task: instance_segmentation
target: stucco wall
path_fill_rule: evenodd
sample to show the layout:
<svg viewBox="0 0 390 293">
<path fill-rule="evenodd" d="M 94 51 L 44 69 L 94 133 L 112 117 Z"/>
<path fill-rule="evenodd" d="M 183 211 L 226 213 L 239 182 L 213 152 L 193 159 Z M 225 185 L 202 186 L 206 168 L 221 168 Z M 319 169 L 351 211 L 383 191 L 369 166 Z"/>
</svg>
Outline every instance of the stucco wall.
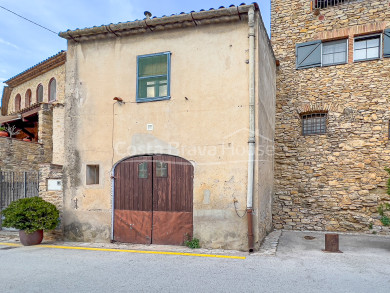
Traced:
<svg viewBox="0 0 390 293">
<path fill-rule="evenodd" d="M 64 103 L 65 91 L 65 65 L 61 65 L 30 80 L 18 86 L 13 88 L 9 102 L 8 114 L 15 112 L 15 98 L 19 93 L 21 97 L 21 109 L 25 108 L 25 94 L 29 88 L 32 92 L 31 104 L 37 103 L 37 88 L 40 83 L 43 87 L 43 102 L 48 102 L 49 83 L 52 78 L 55 78 L 57 83 L 57 99 L 54 103 Z"/>
<path fill-rule="evenodd" d="M 262 19 L 259 20 L 257 44 L 258 48 L 257 52 L 258 70 L 257 77 L 258 81 L 257 91 L 258 98 L 256 103 L 257 107 L 256 140 L 257 150 L 257 154 L 256 158 L 258 171 L 257 176 L 257 183 L 255 198 L 257 222 L 258 232 L 258 241 L 260 242 L 272 228 L 272 203 L 274 192 L 274 144 L 275 122 L 276 81 L 276 61 L 272 50 L 267 32 L 262 24 Z"/>
<path fill-rule="evenodd" d="M 274 212 L 274 223 L 277 228 L 294 229 L 352 231 L 368 231 L 371 224 L 380 231 L 377 210 L 377 206 L 384 201 L 389 201 L 385 186 L 388 175 L 383 169 L 389 166 L 390 153 L 388 132 L 390 86 L 388 75 L 390 64 L 389 58 L 354 63 L 350 56 L 348 64 L 299 70 L 295 69 L 295 45 L 298 43 L 330 38 L 349 38 L 351 49 L 354 35 L 361 35 L 379 32 L 386 28 L 390 13 L 389 1 L 357 1 L 320 10 L 318 16 L 310 10 L 310 1 L 302 0 L 287 1 L 275 0 L 272 3 L 272 42 L 276 56 L 280 61 L 277 83 L 276 147 L 276 186 Z M 299 112 L 303 112 L 309 110 L 328 110 L 327 133 L 323 135 L 302 136 Z"/>
<path fill-rule="evenodd" d="M 111 226 L 111 173 L 113 164 L 130 155 L 160 153 L 178 155 L 192 162 L 195 168 L 194 187 L 194 235 L 200 239 L 203 246 L 217 248 L 247 249 L 247 229 L 246 218 L 240 219 L 234 210 L 233 199 L 238 199 L 238 213 L 245 213 L 246 198 L 248 145 L 248 32 L 247 20 L 243 17 L 243 21 L 234 23 L 157 32 L 106 40 L 96 40 L 78 43 L 68 42 L 66 71 L 67 77 L 66 91 L 67 97 L 65 125 L 67 130 L 65 138 L 65 236 L 71 239 L 94 241 L 109 241 Z M 136 85 L 136 56 L 167 51 L 171 52 L 171 99 L 166 101 L 135 103 Z M 85 186 L 85 164 L 99 164 L 102 172 L 100 184 L 96 186 Z M 113 97 L 121 97 L 126 104 L 114 104 Z M 154 131 L 146 131 L 146 124 L 153 124 Z"/>
</svg>

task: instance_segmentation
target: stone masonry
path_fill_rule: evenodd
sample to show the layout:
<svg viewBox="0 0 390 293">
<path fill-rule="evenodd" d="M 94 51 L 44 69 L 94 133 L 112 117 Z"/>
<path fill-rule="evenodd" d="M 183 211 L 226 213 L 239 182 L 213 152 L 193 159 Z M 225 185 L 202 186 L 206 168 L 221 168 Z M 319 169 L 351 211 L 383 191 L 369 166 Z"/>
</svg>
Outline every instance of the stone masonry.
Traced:
<svg viewBox="0 0 390 293">
<path fill-rule="evenodd" d="M 44 147 L 41 143 L 27 142 L 12 138 L 0 137 L 0 170 L 5 171 L 29 171 L 33 170 L 37 171 L 40 163 L 44 161 Z"/>
<path fill-rule="evenodd" d="M 389 1 L 368 0 L 364 1 L 353 1 L 338 6 L 312 11 L 310 0 L 272 0 L 272 43 L 276 57 L 280 62 L 277 80 L 275 196 L 273 210 L 274 226 L 279 229 L 346 231 L 369 231 L 371 224 L 380 229 L 377 210 L 379 204 L 390 200 L 386 192 L 386 183 L 388 175 L 383 169 L 390 166 L 389 120 L 390 116 L 389 100 L 390 94 L 390 58 L 359 62 L 353 62 L 353 38 L 358 35 L 382 33 L 385 28 L 389 28 L 390 10 Z M 295 44 L 309 41 L 338 39 L 349 38 L 348 64 L 296 70 Z M 327 133 L 322 135 L 303 136 L 300 113 L 327 112 Z"/>
<path fill-rule="evenodd" d="M 39 196 L 43 199 L 53 204 L 59 209 L 60 213 L 60 217 L 62 220 L 63 210 L 63 190 L 54 191 L 48 189 L 48 180 L 53 179 L 57 179 L 62 181 L 63 174 L 61 165 L 57 165 L 46 163 L 48 164 L 40 164 L 39 169 Z M 63 227 L 62 222 L 55 230 L 51 231 L 45 232 L 44 239 L 54 239 L 58 240 L 63 238 Z"/>
</svg>

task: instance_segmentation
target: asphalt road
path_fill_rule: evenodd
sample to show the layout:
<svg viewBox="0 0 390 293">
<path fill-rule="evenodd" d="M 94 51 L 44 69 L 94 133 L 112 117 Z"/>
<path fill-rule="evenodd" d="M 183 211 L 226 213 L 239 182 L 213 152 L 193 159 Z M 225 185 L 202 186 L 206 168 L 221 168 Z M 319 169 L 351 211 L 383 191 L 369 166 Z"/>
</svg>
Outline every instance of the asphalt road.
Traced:
<svg viewBox="0 0 390 293">
<path fill-rule="evenodd" d="M 365 236 L 361 237 L 341 236 L 340 247 L 344 253 L 334 254 L 322 252 L 323 236 L 315 234 L 316 239 L 310 241 L 303 239 L 304 233 L 283 232 L 276 256 L 249 256 L 244 260 L 167 255 L 139 254 L 119 252 L 68 250 L 38 247 L 22 247 L 10 248 L 0 245 L 0 292 L 354 292 L 390 292 L 390 238 Z"/>
</svg>

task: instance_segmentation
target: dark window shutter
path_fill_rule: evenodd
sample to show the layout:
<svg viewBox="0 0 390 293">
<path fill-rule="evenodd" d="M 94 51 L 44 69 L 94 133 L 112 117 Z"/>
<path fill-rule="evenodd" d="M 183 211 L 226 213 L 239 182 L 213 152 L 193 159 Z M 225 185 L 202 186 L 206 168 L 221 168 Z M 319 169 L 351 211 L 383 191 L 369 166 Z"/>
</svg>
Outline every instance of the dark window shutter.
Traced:
<svg viewBox="0 0 390 293">
<path fill-rule="evenodd" d="M 316 67 L 321 66 L 321 41 L 311 41 L 313 42 L 301 43 L 296 45 L 296 68 L 299 69 L 307 68 L 312 67 Z"/>
<path fill-rule="evenodd" d="M 390 29 L 386 29 L 385 31 L 384 29 L 384 57 L 390 57 Z"/>
</svg>

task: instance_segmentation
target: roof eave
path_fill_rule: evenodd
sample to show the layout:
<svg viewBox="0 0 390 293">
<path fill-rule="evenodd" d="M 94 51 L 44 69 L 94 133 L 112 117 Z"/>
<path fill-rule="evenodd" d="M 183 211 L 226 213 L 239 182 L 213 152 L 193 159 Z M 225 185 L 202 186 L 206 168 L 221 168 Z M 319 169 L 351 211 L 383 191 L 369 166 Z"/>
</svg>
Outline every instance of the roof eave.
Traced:
<svg viewBox="0 0 390 293">
<path fill-rule="evenodd" d="M 13 77 L 9 79 L 4 82 L 10 87 L 13 88 L 40 75 L 53 69 L 64 64 L 66 60 L 66 51 L 62 51 L 57 54 L 28 69 Z"/>
<path fill-rule="evenodd" d="M 213 10 L 195 12 L 170 16 L 132 21 L 130 22 L 106 25 L 95 27 L 82 29 L 70 30 L 64 32 L 60 32 L 59 36 L 68 40 L 78 41 L 92 38 L 111 37 L 134 34 L 144 33 L 150 31 L 156 31 L 174 28 L 178 28 L 201 25 L 204 24 L 213 24 L 226 22 L 239 21 L 242 14 L 247 14 L 250 8 L 259 9 L 257 2 L 249 5 L 243 5 L 217 9 Z"/>
</svg>

